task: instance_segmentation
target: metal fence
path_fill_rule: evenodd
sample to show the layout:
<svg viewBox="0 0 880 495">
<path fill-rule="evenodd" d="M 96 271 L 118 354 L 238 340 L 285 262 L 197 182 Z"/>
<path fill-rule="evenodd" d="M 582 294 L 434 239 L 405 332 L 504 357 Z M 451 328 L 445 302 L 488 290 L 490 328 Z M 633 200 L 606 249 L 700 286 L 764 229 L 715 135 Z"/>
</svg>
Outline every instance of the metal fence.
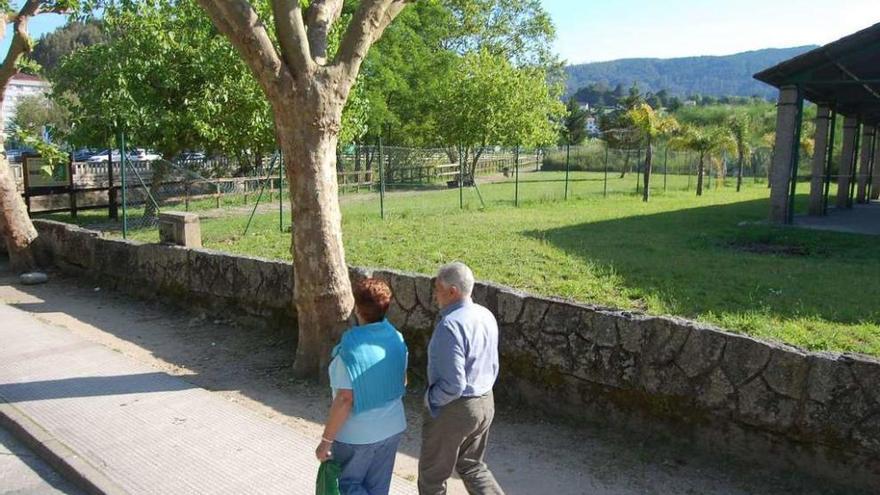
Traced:
<svg viewBox="0 0 880 495">
<path fill-rule="evenodd" d="M 378 145 L 341 147 L 337 155 L 337 181 L 341 201 L 358 201 L 376 208 L 375 213 L 381 217 L 417 207 L 482 208 L 503 204 L 518 205 L 578 198 L 640 193 L 644 187 L 645 149 L 611 149 L 603 141 L 593 140 L 582 146 L 545 148 L 489 147 L 478 149 L 442 148 L 410 148 Z M 124 168 L 118 163 L 72 163 L 73 172 L 76 202 L 82 208 L 107 206 L 110 226 L 121 224 L 122 230 L 154 227 L 158 212 L 163 209 L 198 211 L 210 216 L 247 216 L 245 232 L 254 216 L 273 211 L 278 212 L 278 227 L 283 230 L 290 221 L 287 183 L 282 156 L 276 151 L 249 162 L 245 176 L 217 177 L 231 169 L 242 170 L 240 161 L 214 158 L 173 163 L 163 160 L 148 162 L 127 161 Z M 739 170 L 736 158 L 724 155 L 704 156 L 702 182 L 699 176 L 699 154 L 658 146 L 654 151 L 652 178 L 649 185 L 652 194 L 661 194 L 665 191 L 694 191 L 701 181 L 704 194 L 723 187 L 734 187 Z M 766 182 L 771 159 L 769 150 L 759 149 L 748 154 L 742 172 L 744 179 L 753 183 Z M 32 211 L 38 214 L 41 209 L 37 202 Z M 450 189 L 457 190 L 457 194 L 441 194 Z"/>
</svg>

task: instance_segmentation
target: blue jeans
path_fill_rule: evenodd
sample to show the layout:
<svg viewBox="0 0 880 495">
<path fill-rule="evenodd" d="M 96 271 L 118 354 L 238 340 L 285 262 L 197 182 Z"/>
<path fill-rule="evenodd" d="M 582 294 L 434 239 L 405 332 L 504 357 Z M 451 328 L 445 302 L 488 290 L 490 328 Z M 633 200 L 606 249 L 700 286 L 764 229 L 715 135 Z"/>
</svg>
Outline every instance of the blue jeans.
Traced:
<svg viewBox="0 0 880 495">
<path fill-rule="evenodd" d="M 403 433 L 399 433 L 379 442 L 361 445 L 334 442 L 331 450 L 333 459 L 340 464 L 341 470 L 339 481 L 340 492 L 344 495 L 387 495 L 389 491 L 396 452 Z"/>
</svg>

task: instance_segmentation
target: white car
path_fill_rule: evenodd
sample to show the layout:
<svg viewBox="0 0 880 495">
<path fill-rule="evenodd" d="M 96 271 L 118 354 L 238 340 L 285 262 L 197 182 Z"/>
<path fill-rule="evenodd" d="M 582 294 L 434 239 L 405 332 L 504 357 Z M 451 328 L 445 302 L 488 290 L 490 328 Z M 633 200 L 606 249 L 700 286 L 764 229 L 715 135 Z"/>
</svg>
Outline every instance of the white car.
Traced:
<svg viewBox="0 0 880 495">
<path fill-rule="evenodd" d="M 100 151 L 88 158 L 87 163 L 106 163 L 108 159 L 108 152 L 110 151 L 105 149 Z M 112 159 L 114 163 L 119 163 L 121 160 L 121 156 L 118 150 L 112 150 Z"/>
<path fill-rule="evenodd" d="M 128 159 L 132 161 L 152 161 L 159 160 L 163 157 L 152 150 L 148 150 L 140 148 L 131 150 L 128 154 Z"/>
</svg>

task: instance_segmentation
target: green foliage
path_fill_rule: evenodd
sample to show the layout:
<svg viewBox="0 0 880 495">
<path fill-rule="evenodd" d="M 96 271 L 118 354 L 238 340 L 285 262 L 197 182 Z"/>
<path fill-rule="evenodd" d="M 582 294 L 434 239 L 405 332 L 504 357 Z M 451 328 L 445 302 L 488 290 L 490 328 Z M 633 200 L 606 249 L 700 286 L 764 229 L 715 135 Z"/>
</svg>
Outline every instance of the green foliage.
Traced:
<svg viewBox="0 0 880 495">
<path fill-rule="evenodd" d="M 273 123 L 268 105 L 259 88 L 231 45 L 217 31 L 193 1 L 175 2 L 139 2 L 130 6 L 109 8 L 103 17 L 108 41 L 77 50 L 65 58 L 53 75 L 56 95 L 75 94 L 70 111 L 75 116 L 69 140 L 73 143 L 92 146 L 110 143 L 117 130 L 125 130 L 130 142 L 153 146 L 168 158 L 184 149 L 202 147 L 219 150 L 267 149 L 274 143 Z"/>
<path fill-rule="evenodd" d="M 558 122 L 566 111 L 553 87 L 548 86 L 546 72 L 540 68 L 516 68 L 507 59 L 484 51 L 465 55 L 459 62 L 454 79 L 444 85 L 438 111 L 439 131 L 445 143 L 451 146 L 461 144 L 471 148 L 477 148 L 492 144 L 532 146 L 546 145 L 555 142 L 558 131 L 554 122 Z"/>
<path fill-rule="evenodd" d="M 677 134 L 670 139 L 670 146 L 675 149 L 693 151 L 700 153 L 702 155 L 712 155 L 724 152 L 736 153 L 736 142 L 729 129 L 720 126 L 704 127 L 697 127 L 690 125 L 686 125 L 681 128 Z"/>
<path fill-rule="evenodd" d="M 11 122 L 12 132 L 25 132 L 35 136 L 41 134 L 45 128 L 48 132 L 51 139 L 68 132 L 70 115 L 64 107 L 43 95 L 27 95 L 21 98 L 16 107 L 15 115 Z"/>
<path fill-rule="evenodd" d="M 679 124 L 674 117 L 657 112 L 649 105 L 645 103 L 640 103 L 627 112 L 627 118 L 640 137 L 649 144 L 657 138 L 663 136 L 669 136 L 679 130 Z"/>
<path fill-rule="evenodd" d="M 101 43 L 106 40 L 106 33 L 102 30 L 100 20 L 91 20 L 86 22 L 73 21 L 58 29 L 45 35 L 39 39 L 34 48 L 31 56 L 43 69 L 47 74 L 55 70 L 63 58 L 79 49 Z"/>
<path fill-rule="evenodd" d="M 570 98 L 566 106 L 566 114 L 563 121 L 562 138 L 564 144 L 577 145 L 583 142 L 587 138 L 586 123 L 589 116 L 589 112 L 581 107 L 574 98 Z"/>
<path fill-rule="evenodd" d="M 520 1 L 508 0 L 429 0 L 414 3 L 402 12 L 371 51 L 362 69 L 366 96 L 369 101 L 369 133 L 374 137 L 382 133 L 392 143 L 413 146 L 435 146 L 440 143 L 444 133 L 439 121 L 450 116 L 443 100 L 448 94 L 451 86 L 459 82 L 463 57 L 485 52 L 497 60 L 506 59 L 509 66 L 544 70 L 554 93 L 558 64 L 552 53 L 551 42 L 555 34 L 548 15 L 537 0 Z M 497 115 L 499 120 L 508 116 Z"/>
</svg>

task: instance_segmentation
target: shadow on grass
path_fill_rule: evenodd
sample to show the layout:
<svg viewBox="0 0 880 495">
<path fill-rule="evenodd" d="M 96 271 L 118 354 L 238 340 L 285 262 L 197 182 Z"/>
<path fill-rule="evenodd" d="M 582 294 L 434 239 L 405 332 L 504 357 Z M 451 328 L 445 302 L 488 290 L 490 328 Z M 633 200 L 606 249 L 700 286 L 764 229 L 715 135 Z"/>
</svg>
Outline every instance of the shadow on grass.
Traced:
<svg viewBox="0 0 880 495">
<path fill-rule="evenodd" d="M 542 240 L 590 264 L 598 265 L 621 280 L 631 299 L 651 302 L 663 312 L 690 317 L 708 317 L 722 315 L 744 318 L 751 314 L 778 319 L 812 318 L 847 324 L 880 324 L 880 314 L 874 301 L 880 300 L 880 243 L 873 237 L 771 226 L 759 223 L 766 217 L 767 199 L 709 206 L 525 232 L 526 236 Z"/>
</svg>

